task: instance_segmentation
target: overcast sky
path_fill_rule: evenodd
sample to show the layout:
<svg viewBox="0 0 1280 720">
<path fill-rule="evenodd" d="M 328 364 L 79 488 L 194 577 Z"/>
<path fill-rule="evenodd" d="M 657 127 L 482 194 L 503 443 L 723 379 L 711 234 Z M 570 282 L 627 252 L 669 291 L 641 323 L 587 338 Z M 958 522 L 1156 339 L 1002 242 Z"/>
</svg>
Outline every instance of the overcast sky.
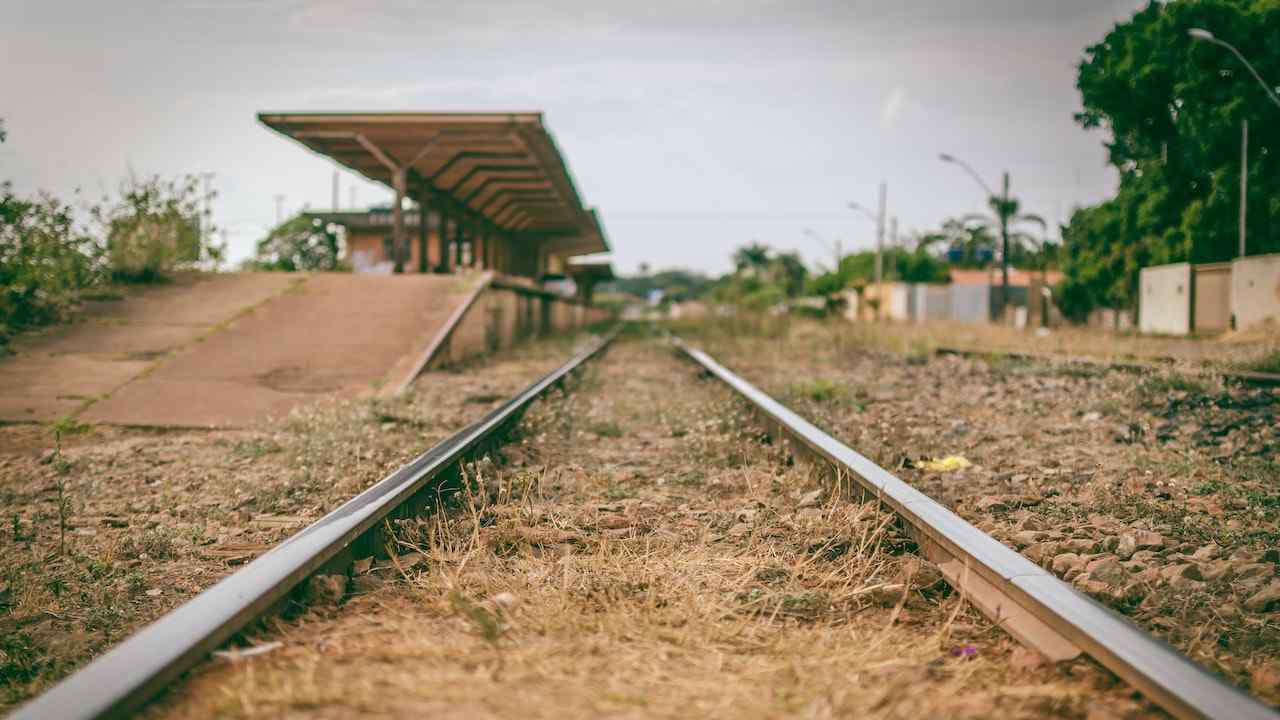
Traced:
<svg viewBox="0 0 1280 720">
<path fill-rule="evenodd" d="M 41 189 L 98 196 L 128 174 L 216 172 L 215 221 L 227 230 L 233 257 L 244 257 L 275 218 L 274 194 L 285 194 L 287 210 L 329 207 L 333 164 L 257 124 L 255 113 L 266 110 L 542 110 L 588 203 L 599 208 L 621 270 L 632 273 L 640 263 L 723 272 L 734 247 L 755 239 L 820 262 L 828 255 L 805 228 L 853 249 L 873 244 L 873 223 L 847 209 L 849 200 L 873 207 L 882 178 L 902 233 L 935 227 L 946 217 L 982 210 L 983 191 L 963 171 L 936 158 L 943 151 L 967 160 L 994 187 L 1005 168 L 1025 208 L 1053 220 L 1113 192 L 1117 178 L 1105 165 L 1104 135 L 1076 127 L 1075 67 L 1084 48 L 1141 5 L 1134 0 L 906 0 L 657 2 L 596 0 L 550 3 L 396 0 L 178 0 L 118 3 L 0 0 L 0 110 L 10 137 L 0 148 L 0 175 L 23 193 Z M 355 185 L 359 205 L 386 201 L 389 192 L 343 171 L 342 204 Z"/>
</svg>

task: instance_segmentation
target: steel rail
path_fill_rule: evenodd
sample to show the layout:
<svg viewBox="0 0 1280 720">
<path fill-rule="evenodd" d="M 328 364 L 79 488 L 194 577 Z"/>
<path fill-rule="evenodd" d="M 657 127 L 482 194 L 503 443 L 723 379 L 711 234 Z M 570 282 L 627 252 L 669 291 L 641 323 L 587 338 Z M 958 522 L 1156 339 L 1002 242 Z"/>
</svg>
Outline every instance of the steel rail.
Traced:
<svg viewBox="0 0 1280 720">
<path fill-rule="evenodd" d="M 1280 715 L 1104 606 L 1081 593 L 844 444 L 835 439 L 715 361 L 711 356 L 674 337 L 674 345 L 693 361 L 734 390 L 756 410 L 814 454 L 850 476 L 868 493 L 900 515 L 927 555 L 931 549 L 962 562 L 965 577 L 975 573 L 1020 607 L 999 609 L 1012 615 L 1019 609 L 1030 614 L 1075 645 L 1176 717 L 1242 720 L 1276 720 Z"/>
<path fill-rule="evenodd" d="M 476 422 L 438 444 L 252 562 L 149 625 L 17 710 L 10 720 L 111 718 L 129 714 L 255 619 L 264 614 L 314 572 L 323 567 L 398 508 L 435 487 L 428 483 L 446 477 L 489 439 L 517 420 L 532 402 L 606 347 L 617 332 L 593 340 L 590 345 Z"/>
</svg>

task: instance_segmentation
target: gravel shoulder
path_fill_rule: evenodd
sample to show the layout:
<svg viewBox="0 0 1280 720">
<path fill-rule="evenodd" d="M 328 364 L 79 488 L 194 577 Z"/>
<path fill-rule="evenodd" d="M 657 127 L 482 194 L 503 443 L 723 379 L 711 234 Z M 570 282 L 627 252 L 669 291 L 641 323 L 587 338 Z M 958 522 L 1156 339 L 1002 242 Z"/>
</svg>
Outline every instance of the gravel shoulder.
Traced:
<svg viewBox="0 0 1280 720">
<path fill-rule="evenodd" d="M 30 697 L 146 623 L 194 595 L 485 412 L 570 356 L 574 339 L 560 338 L 535 342 L 453 372 L 428 372 L 409 396 L 393 400 L 357 399 L 328 400 L 298 408 L 285 418 L 236 431 L 145 430 L 69 424 L 0 426 L 0 669 L 0 711 Z"/>
<path fill-rule="evenodd" d="M 621 340 L 567 393 L 536 404 L 500 456 L 481 460 L 469 469 L 469 486 L 440 513 L 396 524 L 399 555 L 337 580 L 344 592 L 293 617 L 276 619 L 229 655 L 204 664 L 147 713 L 148 717 L 720 717 L 1159 717 L 1113 677 L 1085 659 L 1050 667 L 985 621 L 941 581 L 937 570 L 908 553 L 889 516 L 871 503 L 850 503 L 766 441 L 739 401 L 655 339 Z"/>
<path fill-rule="evenodd" d="M 1280 704 L 1280 461 L 1280 396 L 1275 389 L 1242 387 L 1172 371 L 1137 374 L 1096 366 L 1017 360 L 995 353 L 984 358 L 940 357 L 912 344 L 913 334 L 886 325 L 877 339 L 845 323 L 795 322 L 697 328 L 697 341 L 729 367 L 1010 546 L 1270 704 Z"/>
</svg>

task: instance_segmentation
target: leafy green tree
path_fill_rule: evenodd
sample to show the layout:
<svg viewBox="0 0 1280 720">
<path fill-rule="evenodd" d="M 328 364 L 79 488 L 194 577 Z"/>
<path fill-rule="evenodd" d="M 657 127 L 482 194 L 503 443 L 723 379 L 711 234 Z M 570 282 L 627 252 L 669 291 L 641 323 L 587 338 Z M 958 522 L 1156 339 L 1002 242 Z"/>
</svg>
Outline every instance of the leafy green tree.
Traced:
<svg viewBox="0 0 1280 720">
<path fill-rule="evenodd" d="M 275 227 L 257 245 L 255 267 L 264 270 L 292 272 L 335 271 L 344 269 L 341 259 L 341 249 L 337 226 L 300 214 Z"/>
<path fill-rule="evenodd" d="M 596 290 L 603 293 L 613 292 L 624 293 L 642 299 L 647 298 L 653 289 L 662 290 L 665 297 L 678 301 L 698 298 L 704 295 L 714 282 L 710 277 L 699 273 L 681 269 L 665 270 L 650 274 L 646 265 L 641 265 L 638 275 L 621 277 L 599 286 Z"/>
<path fill-rule="evenodd" d="M 767 275 L 774 284 L 778 285 L 786 297 L 795 297 L 802 294 L 808 272 L 798 254 L 794 252 L 788 253 L 779 253 L 769 259 L 767 266 Z"/>
<path fill-rule="evenodd" d="M 737 273 L 751 272 L 760 273 L 765 269 L 769 262 L 771 251 L 769 246 L 756 242 L 737 248 L 733 256 L 733 262 Z"/>
<path fill-rule="evenodd" d="M 1272 0 L 1183 0 L 1179 2 L 1153 2 L 1126 21 L 1117 24 L 1100 43 L 1087 48 L 1076 79 L 1084 108 L 1075 118 L 1085 128 L 1106 130 L 1109 159 L 1121 176 L 1116 198 L 1074 213 L 1066 229 L 1063 268 L 1067 278 L 1057 294 L 1077 317 L 1093 307 L 1131 307 L 1136 297 L 1138 270 L 1145 265 L 1179 261 L 1208 262 L 1227 260 L 1237 255 L 1241 130 L 1242 121 L 1249 120 L 1248 255 L 1280 251 L 1280 168 L 1274 153 L 1280 142 L 1280 113 L 1247 69 L 1226 49 L 1189 38 L 1188 30 L 1201 27 L 1238 48 L 1267 80 L 1280 83 L 1280 43 L 1276 42 L 1276 28 L 1280 26 L 1280 4 Z"/>
</svg>

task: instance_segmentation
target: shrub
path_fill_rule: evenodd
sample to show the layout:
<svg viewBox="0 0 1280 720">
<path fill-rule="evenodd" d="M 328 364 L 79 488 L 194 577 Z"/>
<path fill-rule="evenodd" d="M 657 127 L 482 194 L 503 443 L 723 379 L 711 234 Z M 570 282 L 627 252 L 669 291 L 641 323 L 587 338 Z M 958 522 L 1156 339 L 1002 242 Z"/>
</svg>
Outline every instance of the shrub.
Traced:
<svg viewBox="0 0 1280 720">
<path fill-rule="evenodd" d="M 154 282 L 162 280 L 180 266 L 193 266 L 202 261 L 221 262 L 222 249 L 207 240 L 212 228 L 201 229 L 200 204 L 208 198 L 200 193 L 198 177 L 189 175 L 169 182 L 156 176 L 141 180 L 132 176 L 123 183 L 118 201 L 91 209 L 91 213 L 101 226 L 106 243 L 108 269 L 113 280 L 120 282 Z"/>
<path fill-rule="evenodd" d="M 341 245 L 337 226 L 325 223 L 318 219 L 298 215 L 272 229 L 270 233 L 257 243 L 256 260 L 249 266 L 259 270 L 294 272 L 304 271 L 335 271 L 345 269 L 341 262 Z"/>
<path fill-rule="evenodd" d="M 12 332 L 59 320 L 68 307 L 77 301 L 81 290 L 99 281 L 101 252 L 95 241 L 76 226 L 71 208 L 45 193 L 31 201 L 14 196 L 8 183 L 0 183 L 0 345 Z"/>
</svg>

